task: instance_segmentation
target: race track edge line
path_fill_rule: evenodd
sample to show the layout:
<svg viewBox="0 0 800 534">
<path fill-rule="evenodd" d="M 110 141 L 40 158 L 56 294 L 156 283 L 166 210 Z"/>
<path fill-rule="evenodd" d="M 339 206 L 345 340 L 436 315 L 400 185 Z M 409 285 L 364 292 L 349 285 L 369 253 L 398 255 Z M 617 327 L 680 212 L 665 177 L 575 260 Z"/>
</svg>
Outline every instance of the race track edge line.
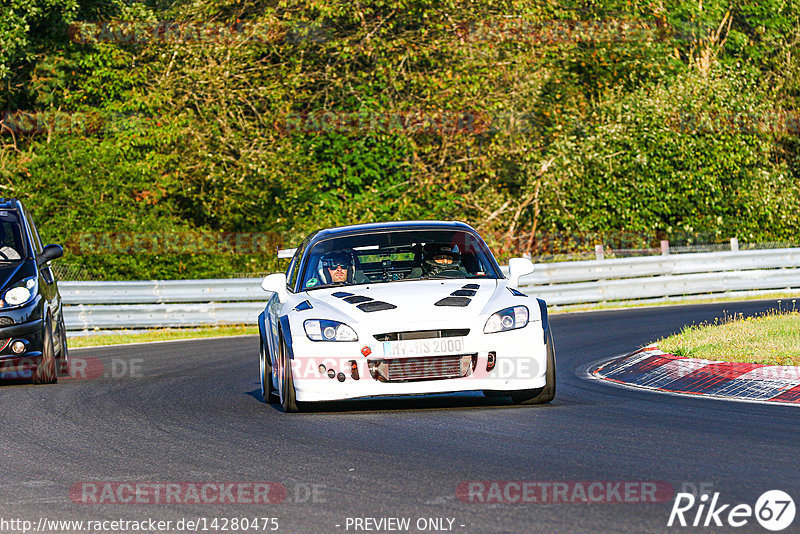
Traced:
<svg viewBox="0 0 800 534">
<path fill-rule="evenodd" d="M 646 390 L 658 393 L 687 397 L 775 405 L 800 406 L 800 367 L 714 361 L 680 357 L 660 351 L 655 347 L 645 347 L 634 352 L 597 360 L 579 368 L 575 373 L 581 378 L 600 381 L 608 385 L 632 389 Z"/>
</svg>

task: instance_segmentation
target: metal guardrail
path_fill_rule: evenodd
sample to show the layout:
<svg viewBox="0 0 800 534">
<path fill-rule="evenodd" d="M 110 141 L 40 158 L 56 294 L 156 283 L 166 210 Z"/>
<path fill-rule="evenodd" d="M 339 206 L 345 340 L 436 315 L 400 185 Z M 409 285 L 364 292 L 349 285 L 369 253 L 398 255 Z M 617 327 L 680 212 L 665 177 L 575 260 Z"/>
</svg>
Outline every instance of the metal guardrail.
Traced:
<svg viewBox="0 0 800 534">
<path fill-rule="evenodd" d="M 626 301 L 707 294 L 722 294 L 770 290 L 792 290 L 800 288 L 800 248 L 661 255 L 644 257 L 536 264 L 533 274 L 522 277 L 519 288 L 525 293 L 545 299 L 550 305 L 562 305 L 622 300 Z M 215 280 L 100 282 L 63 282 L 59 284 L 65 305 L 65 319 L 68 329 L 167 327 L 229 324 L 254 324 L 266 301 L 266 295 L 260 287 L 261 280 L 253 278 Z"/>
<path fill-rule="evenodd" d="M 61 282 L 59 286 L 62 297 L 67 304 L 84 305 L 111 304 L 154 304 L 173 303 L 265 301 L 267 295 L 261 288 L 262 279 L 252 278 L 239 278 L 237 279 L 216 279 L 194 280 L 155 281 Z"/>
<path fill-rule="evenodd" d="M 627 301 L 692 295 L 771 290 L 790 290 L 800 288 L 800 248 L 783 249 L 713 252 L 557 263 L 536 265 L 534 273 L 521 278 L 520 289 L 529 294 L 545 299 L 549 304 L 560 305 L 623 300 Z"/>
<path fill-rule="evenodd" d="M 59 287 L 65 307 L 65 324 L 69 330 L 129 328 L 176 327 L 231 324 L 256 324 L 257 317 L 264 308 L 268 296 L 261 288 L 261 279 L 251 278 L 234 279 L 181 280 L 177 281 L 83 282 L 60 282 Z"/>
</svg>

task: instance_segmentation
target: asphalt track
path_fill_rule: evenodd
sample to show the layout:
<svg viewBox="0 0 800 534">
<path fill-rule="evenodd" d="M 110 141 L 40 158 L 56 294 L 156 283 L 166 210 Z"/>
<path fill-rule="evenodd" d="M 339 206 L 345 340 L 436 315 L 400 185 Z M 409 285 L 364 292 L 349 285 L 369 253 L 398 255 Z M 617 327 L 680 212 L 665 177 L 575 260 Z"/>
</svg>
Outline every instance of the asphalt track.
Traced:
<svg viewBox="0 0 800 534">
<path fill-rule="evenodd" d="M 800 410 L 796 408 L 672 396 L 614 387 L 580 378 L 576 370 L 595 360 L 627 352 L 686 324 L 712 320 L 725 312 L 751 314 L 774 307 L 774 303 L 763 301 L 551 315 L 557 351 L 559 385 L 553 404 L 518 408 L 505 399 L 487 399 L 475 394 L 354 402 L 324 406 L 325 410 L 307 414 L 285 414 L 260 399 L 256 336 L 80 350 L 71 355 L 103 365 L 107 376 L 83 380 L 64 380 L 55 386 L 0 385 L 0 438 L 3 464 L 0 479 L 0 520 L 83 520 L 277 517 L 280 533 L 386 532 L 391 530 L 355 530 L 346 518 L 410 517 L 413 533 L 419 518 L 454 518 L 451 533 L 730 531 L 765 532 L 752 518 L 744 528 L 666 528 L 673 500 L 659 503 L 472 503 L 459 501 L 455 489 L 467 481 L 653 481 L 669 484 L 675 491 L 705 484 L 724 503 L 753 505 L 760 494 L 773 488 L 788 492 L 800 506 Z M 276 504 L 88 504 L 72 502 L 69 489 L 82 482 L 184 482 L 236 482 L 273 481 L 287 487 L 288 499 Z M 800 530 L 798 518 L 785 532 Z"/>
</svg>

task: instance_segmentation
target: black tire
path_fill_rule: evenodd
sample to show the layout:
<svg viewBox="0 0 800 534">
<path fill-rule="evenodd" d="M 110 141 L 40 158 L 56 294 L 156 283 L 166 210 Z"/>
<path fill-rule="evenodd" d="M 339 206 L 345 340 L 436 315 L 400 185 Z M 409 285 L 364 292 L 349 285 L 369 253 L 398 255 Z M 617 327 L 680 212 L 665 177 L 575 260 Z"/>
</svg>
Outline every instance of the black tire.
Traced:
<svg viewBox="0 0 800 534">
<path fill-rule="evenodd" d="M 69 376 L 69 362 L 67 340 L 67 334 L 63 316 L 63 312 L 59 321 L 60 339 L 60 352 L 58 358 L 58 376 Z"/>
<path fill-rule="evenodd" d="M 58 378 L 55 355 L 54 353 L 52 329 L 49 321 L 46 321 L 44 330 L 42 336 L 43 341 L 42 346 L 42 356 L 39 364 L 32 375 L 32 384 L 53 384 L 57 382 Z"/>
<path fill-rule="evenodd" d="M 280 365 L 279 370 L 281 374 L 281 387 L 279 393 L 279 401 L 285 413 L 295 413 L 299 412 L 301 407 L 296 400 L 296 394 L 293 383 L 293 374 L 291 368 L 291 361 L 289 358 L 288 350 L 281 334 L 279 355 Z"/>
<path fill-rule="evenodd" d="M 547 367 L 545 375 L 546 379 L 546 383 L 544 387 L 535 389 L 511 392 L 510 396 L 515 404 L 533 405 L 549 403 L 554 399 L 556 392 L 556 366 L 554 344 L 551 329 L 547 330 Z"/>
<path fill-rule="evenodd" d="M 269 404 L 272 400 L 272 396 L 275 395 L 275 391 L 272 380 L 272 367 L 267 353 L 266 352 L 262 341 L 260 344 L 260 362 L 261 384 L 261 392 L 265 403 Z"/>
</svg>

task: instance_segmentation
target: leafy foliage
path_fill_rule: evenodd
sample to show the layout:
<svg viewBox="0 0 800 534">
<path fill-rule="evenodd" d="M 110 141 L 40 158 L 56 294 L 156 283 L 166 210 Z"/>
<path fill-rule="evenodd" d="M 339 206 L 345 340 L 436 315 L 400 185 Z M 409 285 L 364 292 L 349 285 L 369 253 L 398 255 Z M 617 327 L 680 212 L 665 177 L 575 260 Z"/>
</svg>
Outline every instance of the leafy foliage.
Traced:
<svg viewBox="0 0 800 534">
<path fill-rule="evenodd" d="M 797 133 L 793 120 L 798 92 L 798 11 L 788 0 L 738 2 L 669 0 L 661 3 L 617 1 L 566 2 L 418 0 L 350 2 L 232 0 L 168 2 L 15 0 L 0 26 L 0 68 L 12 73 L 0 96 L 9 111 L 69 114 L 71 127 L 49 121 L 35 131 L 2 131 L 0 193 L 27 198 L 50 241 L 69 241 L 77 232 L 252 233 L 278 235 L 288 246 L 322 226 L 399 219 L 460 219 L 482 230 L 501 257 L 527 252 L 551 252 L 626 233 L 640 245 L 679 235 L 705 239 L 775 240 L 792 237 L 799 199 Z M 63 261 L 115 278 L 195 277 L 270 270 L 278 265 L 273 249 L 236 254 L 188 250 L 170 253 L 114 254 L 102 251 L 69 255 Z"/>
</svg>

